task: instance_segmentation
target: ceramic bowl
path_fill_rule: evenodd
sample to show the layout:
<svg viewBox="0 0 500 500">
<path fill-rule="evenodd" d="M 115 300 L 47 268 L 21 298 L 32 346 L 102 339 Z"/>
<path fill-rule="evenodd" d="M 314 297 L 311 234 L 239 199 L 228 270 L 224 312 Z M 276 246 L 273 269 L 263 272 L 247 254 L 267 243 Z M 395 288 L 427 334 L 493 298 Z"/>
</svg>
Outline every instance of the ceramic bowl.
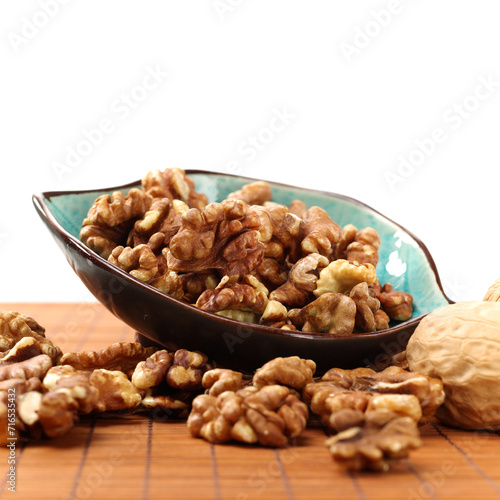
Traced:
<svg viewBox="0 0 500 500">
<path fill-rule="evenodd" d="M 451 302 L 445 295 L 433 260 L 424 244 L 410 232 L 365 204 L 346 196 L 272 183 L 273 200 L 287 205 L 295 199 L 302 199 L 308 206 L 317 205 L 325 209 L 340 226 L 351 223 L 360 228 L 370 226 L 375 228 L 380 236 L 379 263 L 376 270 L 381 283 L 390 283 L 396 290 L 410 293 L 414 299 L 414 316 L 409 320 L 373 334 L 356 334 L 341 336 L 286 331 L 254 324 L 242 323 L 200 310 L 173 298 L 138 280 L 103 259 L 78 240 L 81 224 L 93 202 L 98 196 L 118 190 L 127 192 L 131 187 L 141 187 L 139 181 L 127 185 L 89 191 L 49 192 L 34 195 L 33 200 L 37 211 L 75 272 L 93 295 L 115 315 L 137 331 L 143 344 L 156 343 L 169 349 L 183 348 L 203 351 L 221 366 L 251 372 L 267 361 L 278 356 L 296 355 L 315 360 L 320 374 L 332 367 L 351 368 L 367 365 L 404 350 L 409 338 L 424 315 Z M 205 193 L 211 201 L 220 201 L 244 184 L 256 180 L 238 176 L 204 171 L 187 170 L 187 174 L 194 180 L 197 191 Z"/>
</svg>

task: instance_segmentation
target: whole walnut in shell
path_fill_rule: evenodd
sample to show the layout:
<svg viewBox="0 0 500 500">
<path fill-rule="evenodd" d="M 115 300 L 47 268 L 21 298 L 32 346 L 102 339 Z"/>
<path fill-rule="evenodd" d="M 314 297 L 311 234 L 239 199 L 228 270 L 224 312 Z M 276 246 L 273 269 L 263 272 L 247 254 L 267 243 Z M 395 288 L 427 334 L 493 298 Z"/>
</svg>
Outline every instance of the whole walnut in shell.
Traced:
<svg viewBox="0 0 500 500">
<path fill-rule="evenodd" d="M 406 352 L 410 370 L 419 372 L 425 375 L 441 379 L 445 393 L 444 404 L 436 411 L 436 416 L 445 424 L 466 429 L 479 429 L 500 430 L 500 302 L 468 301 L 445 306 L 429 314 L 421 321 L 409 341 Z"/>
</svg>

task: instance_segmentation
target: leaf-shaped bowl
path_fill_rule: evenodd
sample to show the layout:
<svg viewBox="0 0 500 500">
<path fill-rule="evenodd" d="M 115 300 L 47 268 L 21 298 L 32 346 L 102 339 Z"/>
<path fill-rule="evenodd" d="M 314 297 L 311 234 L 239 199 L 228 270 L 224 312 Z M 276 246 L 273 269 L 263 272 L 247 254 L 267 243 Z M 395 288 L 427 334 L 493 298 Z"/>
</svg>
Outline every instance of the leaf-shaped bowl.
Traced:
<svg viewBox="0 0 500 500">
<path fill-rule="evenodd" d="M 315 360 L 318 374 L 332 367 L 353 368 L 379 362 L 388 355 L 393 355 L 405 349 L 408 339 L 424 315 L 451 302 L 443 291 L 435 264 L 428 250 L 420 240 L 404 228 L 363 203 L 342 195 L 272 183 L 273 201 L 288 204 L 295 199 L 301 199 L 308 206 L 316 205 L 324 208 L 341 227 L 350 222 L 360 228 L 370 226 L 377 230 L 381 239 L 377 272 L 381 284 L 390 283 L 396 290 L 410 293 L 414 299 L 414 314 L 410 320 L 375 333 L 338 336 L 326 334 L 309 334 L 277 329 L 255 324 L 243 323 L 203 311 L 173 298 L 148 285 L 141 282 L 102 258 L 79 241 L 80 225 L 97 196 L 119 190 L 127 192 L 131 187 L 140 187 L 140 181 L 121 186 L 87 191 L 47 192 L 33 195 L 33 201 L 36 209 L 73 269 L 92 294 L 114 314 L 138 332 L 143 343 L 157 343 L 168 349 L 184 348 L 203 351 L 221 366 L 251 372 L 274 357 L 295 355 Z M 194 180 L 197 191 L 205 193 L 211 201 L 220 201 L 230 193 L 255 179 L 207 171 L 187 170 L 187 174 Z"/>
</svg>

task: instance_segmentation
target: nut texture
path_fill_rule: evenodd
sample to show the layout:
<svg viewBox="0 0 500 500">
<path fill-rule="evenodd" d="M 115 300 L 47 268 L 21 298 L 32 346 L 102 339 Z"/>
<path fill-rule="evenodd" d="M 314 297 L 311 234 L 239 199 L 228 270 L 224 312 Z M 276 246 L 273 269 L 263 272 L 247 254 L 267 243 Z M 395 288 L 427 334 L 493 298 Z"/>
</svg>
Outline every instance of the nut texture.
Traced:
<svg viewBox="0 0 500 500">
<path fill-rule="evenodd" d="M 196 208 L 202 211 L 208 202 L 206 195 L 195 192 L 193 180 L 186 175 L 185 171 L 179 168 L 168 168 L 163 171 L 153 170 L 147 173 L 142 180 L 142 190 L 153 198 L 167 198 L 171 200 L 180 200 L 187 204 L 190 208 Z"/>
<path fill-rule="evenodd" d="M 47 354 L 41 354 L 17 363 L 9 364 L 0 367 L 0 381 L 11 379 L 19 378 L 27 380 L 34 377 L 42 379 L 50 368 L 52 367 L 52 360 Z"/>
<path fill-rule="evenodd" d="M 243 374 L 232 370 L 216 368 L 206 372 L 203 376 L 202 381 L 203 387 L 208 390 L 208 394 L 211 396 L 217 396 L 223 392 L 228 391 L 236 392 L 243 386 Z"/>
<path fill-rule="evenodd" d="M 375 313 L 380 307 L 380 302 L 376 297 L 376 293 L 374 289 L 368 286 L 365 281 L 354 286 L 348 295 L 352 298 L 356 305 L 355 326 L 360 332 L 373 332 L 377 329 L 375 317 Z"/>
<path fill-rule="evenodd" d="M 99 368 L 103 368 L 109 370 L 118 370 L 127 373 L 132 373 L 138 362 L 146 359 L 157 350 L 155 347 L 144 348 L 139 342 L 120 342 L 111 345 L 104 349 L 97 351 L 85 351 L 66 353 L 60 358 L 60 365 L 70 365 L 79 370 L 91 370 Z"/>
<path fill-rule="evenodd" d="M 466 429 L 481 429 L 500 430 L 500 386 L 498 382 L 500 371 L 500 304 L 496 302 L 480 301 L 468 301 L 445 306 L 427 315 L 420 323 L 409 341 L 406 352 L 410 370 L 420 372 L 428 376 L 438 378 L 442 381 L 446 396 L 443 404 L 436 413 L 437 418 L 449 425 Z"/>
<path fill-rule="evenodd" d="M 392 464 L 403 458 L 407 457 L 411 450 L 420 447 L 422 443 L 419 434 L 418 428 L 413 419 L 406 417 L 399 417 L 380 421 L 379 416 L 375 412 L 367 416 L 363 425 L 351 427 L 328 439 L 326 443 L 334 460 L 342 466 L 349 470 L 356 471 L 364 470 L 387 471 Z"/>
<path fill-rule="evenodd" d="M 259 231 L 262 227 L 262 220 L 260 215 L 253 211 L 242 201 L 229 199 L 219 203 L 209 203 L 203 211 L 192 208 L 183 215 L 179 230 L 170 243 L 170 250 L 167 260 L 169 269 L 179 272 L 196 272 L 212 269 L 217 269 L 224 275 L 243 277 L 255 270 L 260 263 L 264 255 L 264 249 Z"/>
<path fill-rule="evenodd" d="M 126 196 L 118 190 L 111 195 L 103 195 L 96 199 L 82 225 L 80 239 L 90 248 L 102 257 L 107 259 L 115 247 L 125 244 L 128 234 L 137 219 L 142 218 L 149 208 L 152 202 L 152 197 L 138 189 L 132 188 Z"/>
<path fill-rule="evenodd" d="M 278 357 L 266 363 L 255 372 L 253 379 L 253 383 L 255 387 L 260 388 L 269 385 L 283 385 L 295 389 L 300 390 L 307 384 L 312 382 L 316 368 L 316 364 L 311 359 L 302 359 L 297 356 L 289 357 Z"/>
<path fill-rule="evenodd" d="M 305 428 L 308 416 L 307 406 L 290 393 L 290 389 L 279 385 L 270 385 L 259 389 L 252 387 L 245 388 L 236 392 L 230 391 L 223 392 L 216 397 L 209 395 L 201 395 L 195 398 L 192 410 L 188 420 L 188 429 L 194 437 L 200 437 L 212 443 L 220 443 L 234 440 L 251 444 L 258 443 L 263 446 L 282 447 L 286 445 L 289 439 L 298 436 Z"/>
<path fill-rule="evenodd" d="M 202 378 L 205 372 L 213 368 L 209 362 L 208 358 L 205 354 L 198 351 L 189 351 L 184 349 L 180 349 L 175 352 L 173 362 L 167 373 L 166 379 L 169 386 L 176 389 L 193 391 L 202 389 Z"/>
<path fill-rule="evenodd" d="M 325 293 L 299 310 L 293 309 L 289 311 L 289 318 L 293 324 L 304 332 L 317 333 L 326 333 L 340 335 L 352 333 L 355 324 L 356 310 L 356 303 L 349 297 L 340 293 Z"/>
<path fill-rule="evenodd" d="M 374 266 L 370 264 L 359 264 L 350 262 L 342 259 L 338 259 L 333 261 L 321 271 L 320 276 L 317 282 L 317 287 L 314 292 L 317 297 L 325 293 L 349 293 L 354 286 L 362 282 L 366 282 L 368 286 L 373 285 L 376 279 L 376 275 Z"/>
<path fill-rule="evenodd" d="M 320 271 L 328 265 L 328 259 L 318 253 L 312 253 L 297 261 L 290 270 L 287 281 L 277 289 L 271 292 L 269 299 L 278 301 L 288 307 L 301 307 L 308 303 L 313 296 L 312 292 L 316 289 L 318 278 Z"/>
<path fill-rule="evenodd" d="M 235 199 L 243 201 L 249 205 L 263 205 L 266 201 L 270 201 L 272 196 L 272 191 L 270 185 L 264 181 L 257 181 L 252 183 L 246 184 L 239 190 L 230 193 L 227 197 L 229 199 Z"/>
<path fill-rule="evenodd" d="M 165 380 L 167 373 L 173 362 L 174 356 L 166 350 L 159 350 L 151 355 L 144 361 L 140 361 L 136 366 L 131 378 L 132 383 L 139 389 L 147 389 L 158 385 Z"/>
<path fill-rule="evenodd" d="M 91 385 L 99 391 L 99 397 L 94 409 L 96 412 L 113 411 L 134 408 L 140 404 L 142 399 L 140 392 L 129 380 L 123 372 L 115 370 L 95 369 L 91 374 L 89 380 Z"/>
<path fill-rule="evenodd" d="M 38 341 L 42 353 L 50 356 L 54 364 L 55 364 L 61 355 L 61 350 L 53 344 L 50 340 L 45 337 L 45 329 L 40 325 L 32 317 L 11 311 L 0 311 L 0 356 L 5 358 L 5 352 L 13 348 L 18 341 L 25 337 L 32 337 Z"/>
<path fill-rule="evenodd" d="M 133 248 L 120 246 L 115 247 L 109 256 L 108 261 L 143 282 L 147 282 L 157 274 L 158 270 L 158 264 L 156 256 L 150 248 L 144 243 Z"/>
<path fill-rule="evenodd" d="M 252 277 L 257 283 L 249 284 L 250 283 L 235 282 L 226 275 L 215 289 L 206 290 L 201 294 L 196 303 L 197 307 L 205 311 L 214 312 L 230 309 L 240 309 L 252 311 L 261 314 L 263 313 L 268 301 L 268 291 L 256 278 Z"/>
</svg>

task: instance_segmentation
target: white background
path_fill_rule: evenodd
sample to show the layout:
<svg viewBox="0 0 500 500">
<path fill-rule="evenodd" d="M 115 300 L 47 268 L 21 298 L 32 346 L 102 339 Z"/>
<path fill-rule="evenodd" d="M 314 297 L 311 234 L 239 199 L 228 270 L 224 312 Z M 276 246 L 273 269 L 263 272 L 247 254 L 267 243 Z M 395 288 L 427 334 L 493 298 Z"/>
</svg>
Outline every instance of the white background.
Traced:
<svg viewBox="0 0 500 500">
<path fill-rule="evenodd" d="M 35 212 L 30 198 L 33 192 L 107 187 L 139 179 L 150 169 L 173 167 L 239 172 L 244 175 L 341 193 L 360 199 L 414 232 L 424 241 L 435 258 L 446 292 L 455 300 L 482 298 L 489 285 L 500 276 L 498 209 L 498 183 L 500 119 L 500 5 L 499 1 L 417 0 L 346 1 L 239 0 L 167 1 L 79 0 L 2 0 L 0 7 L 0 302 L 95 300 L 72 271 Z M 111 129 L 79 164 L 58 175 L 53 165 L 65 163 L 68 148 L 75 148 L 104 120 Z M 256 155 L 248 152 L 248 136 L 270 137 L 265 131 L 277 109 L 294 116 Z M 418 141 L 429 144 L 435 130 L 442 143 L 429 146 L 429 155 L 412 154 L 419 166 L 398 172 L 401 157 L 410 158 Z M 168 74 L 153 88 L 153 79 L 145 80 L 150 90 L 138 89 L 150 69 Z M 404 176 L 392 187 L 386 173 Z M 140 99 L 124 105 L 127 94 Z M 491 81 L 489 93 L 480 81 Z"/>
</svg>

